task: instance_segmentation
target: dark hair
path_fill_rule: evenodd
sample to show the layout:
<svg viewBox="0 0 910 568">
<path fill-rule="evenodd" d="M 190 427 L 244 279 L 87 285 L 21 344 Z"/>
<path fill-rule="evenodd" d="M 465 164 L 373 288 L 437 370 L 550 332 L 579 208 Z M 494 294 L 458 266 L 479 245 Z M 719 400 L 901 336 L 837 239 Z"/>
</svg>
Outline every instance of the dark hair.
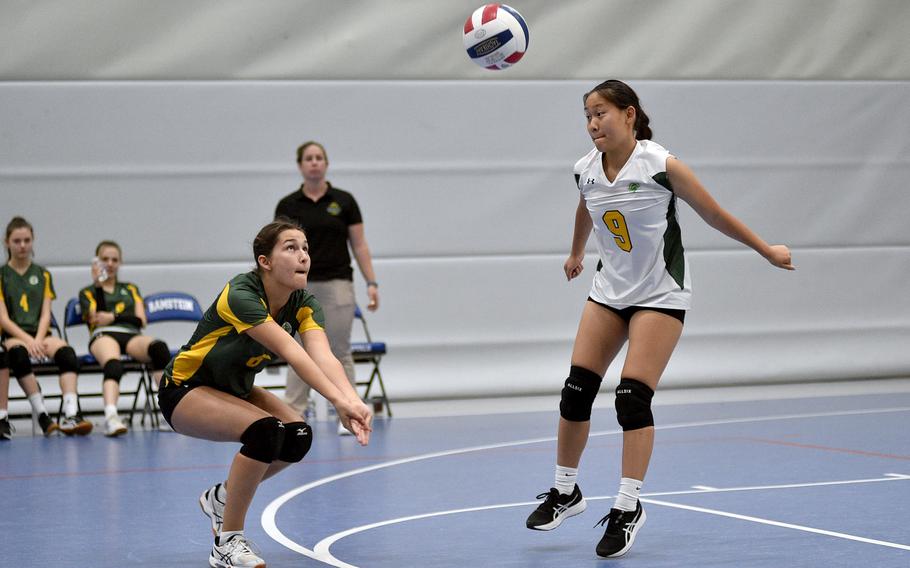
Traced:
<svg viewBox="0 0 910 568">
<path fill-rule="evenodd" d="M 122 250 L 119 244 L 114 241 L 110 240 L 103 240 L 96 246 L 95 253 L 96 257 L 100 253 L 101 249 L 105 247 L 112 247 L 117 249 L 122 259 Z"/>
<path fill-rule="evenodd" d="M 4 243 L 9 240 L 12 232 L 21 228 L 27 228 L 32 234 L 34 237 L 34 230 L 31 224 L 27 220 L 20 216 L 15 216 L 8 224 L 6 228 L 6 237 L 5 235 Z M 7 248 L 8 259 L 11 259 L 11 251 Z"/>
<path fill-rule="evenodd" d="M 638 95 L 629 85 L 621 81 L 612 79 L 602 82 L 582 97 L 585 103 L 589 95 L 596 93 L 622 110 L 632 106 L 636 113 L 636 119 L 633 127 L 636 139 L 641 140 L 650 140 L 653 132 L 649 126 L 650 119 L 641 107 Z"/>
<path fill-rule="evenodd" d="M 258 257 L 262 255 L 269 257 L 276 244 L 281 233 L 286 230 L 296 230 L 303 231 L 299 224 L 286 217 L 278 217 L 275 221 L 264 226 L 258 233 L 253 242 L 254 263 L 257 271 L 259 271 Z"/>
<path fill-rule="evenodd" d="M 326 163 L 328 163 L 328 158 L 327 153 L 324 147 L 321 143 L 312 140 L 302 143 L 297 149 L 296 155 L 297 157 L 297 163 L 301 164 L 303 159 L 303 155 L 306 149 L 311 146 L 316 146 L 322 150 Z"/>
</svg>

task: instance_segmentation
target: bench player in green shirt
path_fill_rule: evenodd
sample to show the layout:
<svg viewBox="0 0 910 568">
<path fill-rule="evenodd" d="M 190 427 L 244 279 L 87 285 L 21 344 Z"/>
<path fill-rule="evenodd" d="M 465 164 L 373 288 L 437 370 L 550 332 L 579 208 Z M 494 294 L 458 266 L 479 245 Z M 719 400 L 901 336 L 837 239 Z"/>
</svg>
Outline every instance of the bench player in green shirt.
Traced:
<svg viewBox="0 0 910 568">
<path fill-rule="evenodd" d="M 233 277 L 205 313 L 192 336 L 165 368 L 157 396 L 163 415 L 177 433 L 215 441 L 231 441 L 243 444 L 233 461 L 226 482 L 217 484 L 203 493 L 199 503 L 211 522 L 215 540 L 208 563 L 215 568 L 253 568 L 265 565 L 243 534 L 245 516 L 259 483 L 302 459 L 312 443 L 312 430 L 293 409 L 275 395 L 254 384 L 255 374 L 279 356 L 307 383 L 335 406 L 342 424 L 354 434 L 361 445 L 369 444 L 372 414 L 349 383 L 341 363 L 334 357 L 323 329 L 322 310 L 315 298 L 305 290 L 310 263 L 306 235 L 296 224 L 278 220 L 262 228 L 253 243 L 256 270 Z M 296 332 L 302 337 L 302 345 L 293 339 Z"/>
<path fill-rule="evenodd" d="M 126 354 L 134 359 L 150 365 L 152 377 L 158 383 L 164 368 L 172 357 L 166 342 L 141 333 L 147 322 L 143 299 L 136 284 L 121 281 L 118 276 L 122 260 L 122 252 L 118 243 L 106 240 L 99 243 L 95 249 L 96 261 L 92 263 L 92 285 L 83 288 L 78 295 L 82 315 L 90 331 L 89 350 L 101 366 L 103 376 L 102 389 L 105 419 L 105 434 L 112 438 L 126 433 L 128 429 L 119 416 L 117 404 L 120 392 L 120 381 L 124 371 L 121 355 Z"/>
<path fill-rule="evenodd" d="M 92 423 L 78 415 L 77 383 L 78 361 L 74 350 L 62 339 L 49 334 L 51 319 L 51 302 L 56 297 L 50 273 L 42 267 L 32 262 L 34 233 L 31 225 L 22 217 L 14 217 L 8 225 L 4 242 L 8 252 L 8 262 L 0 268 L 0 325 L 9 368 L 28 397 L 35 418 L 46 435 L 52 434 L 58 427 L 48 417 L 32 366 L 32 359 L 52 359 L 60 369 L 60 385 L 63 401 L 64 419 L 58 429 L 68 435 L 86 435 L 92 431 Z M 6 415 L 0 415 L 0 420 L 7 420 Z M 9 396 L 3 392 L 3 401 Z M 6 413 L 5 405 L 0 411 Z"/>
</svg>

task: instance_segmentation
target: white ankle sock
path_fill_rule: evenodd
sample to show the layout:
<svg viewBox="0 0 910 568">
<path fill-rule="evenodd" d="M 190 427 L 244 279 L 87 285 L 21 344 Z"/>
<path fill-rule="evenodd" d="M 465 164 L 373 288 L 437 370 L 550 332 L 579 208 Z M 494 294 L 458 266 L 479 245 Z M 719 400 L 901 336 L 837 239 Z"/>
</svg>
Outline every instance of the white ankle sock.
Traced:
<svg viewBox="0 0 910 568">
<path fill-rule="evenodd" d="M 0 420 L 8 418 L 8 409 L 0 409 Z"/>
<path fill-rule="evenodd" d="M 243 536 L 243 530 L 238 531 L 222 531 L 216 538 L 216 544 L 220 546 L 227 542 L 231 538 L 236 535 Z"/>
<path fill-rule="evenodd" d="M 46 410 L 42 394 L 39 391 L 27 397 L 32 409 L 34 415 L 38 415 L 45 414 Z"/>
<path fill-rule="evenodd" d="M 639 498 L 640 489 L 642 485 L 642 481 L 624 477 L 621 478 L 620 487 L 616 499 L 614 507 L 624 511 L 634 511 Z"/>
<path fill-rule="evenodd" d="M 118 415 L 118 410 L 116 405 L 112 404 L 104 406 L 105 419 L 110 419 Z"/>
<path fill-rule="evenodd" d="M 76 393 L 63 393 L 62 397 L 63 401 L 63 406 L 64 416 L 70 417 L 76 414 L 78 410 L 78 406 L 77 397 Z"/>
<path fill-rule="evenodd" d="M 558 465 L 557 464 L 555 472 L 555 487 L 559 492 L 560 494 L 567 495 L 572 493 L 577 481 L 578 468 L 571 468 Z"/>
</svg>

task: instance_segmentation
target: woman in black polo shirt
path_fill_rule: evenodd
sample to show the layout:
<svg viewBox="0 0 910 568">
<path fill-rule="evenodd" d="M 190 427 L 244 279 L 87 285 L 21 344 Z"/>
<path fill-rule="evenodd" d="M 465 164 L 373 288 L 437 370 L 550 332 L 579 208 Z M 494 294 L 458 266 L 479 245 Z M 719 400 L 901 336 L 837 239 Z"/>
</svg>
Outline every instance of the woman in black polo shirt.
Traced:
<svg viewBox="0 0 910 568">
<path fill-rule="evenodd" d="M 309 276 L 308 290 L 319 300 L 325 314 L 325 328 L 333 353 L 342 363 L 349 381 L 355 385 L 355 372 L 351 352 L 350 339 L 354 316 L 355 298 L 349 245 L 367 285 L 368 309 L 375 312 L 379 305 L 378 286 L 358 204 L 351 194 L 333 186 L 326 178 L 328 161 L 325 149 L 319 142 L 307 141 L 297 149 L 297 164 L 304 181 L 298 190 L 284 197 L 276 207 L 275 218 L 285 217 L 300 225 L 306 232 L 312 257 L 312 264 Z M 294 409 L 303 414 L 308 404 L 309 388 L 289 367 L 285 399 Z M 339 435 L 350 433 L 339 424 Z"/>
</svg>

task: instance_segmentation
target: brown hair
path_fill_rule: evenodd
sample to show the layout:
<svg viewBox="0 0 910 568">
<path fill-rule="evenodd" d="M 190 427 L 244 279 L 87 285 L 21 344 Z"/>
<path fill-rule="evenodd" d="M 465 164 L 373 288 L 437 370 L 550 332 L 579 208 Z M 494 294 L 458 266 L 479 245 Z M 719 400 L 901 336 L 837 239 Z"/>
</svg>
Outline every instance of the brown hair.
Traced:
<svg viewBox="0 0 910 568">
<path fill-rule="evenodd" d="M 281 233 L 286 230 L 296 230 L 303 231 L 299 224 L 285 217 L 279 217 L 275 221 L 264 226 L 258 233 L 253 242 L 253 247 L 254 261 L 257 272 L 259 271 L 259 266 L 258 257 L 261 255 L 269 257 Z"/>
<path fill-rule="evenodd" d="M 637 140 L 651 140 L 653 132 L 649 126 L 650 119 L 641 107 L 638 95 L 629 85 L 621 81 L 611 79 L 601 83 L 583 96 L 584 103 L 590 94 L 596 93 L 622 110 L 632 106 L 636 113 L 636 119 L 633 128 Z"/>
<path fill-rule="evenodd" d="M 13 231 L 22 228 L 27 228 L 31 233 L 34 238 L 34 230 L 31 224 L 27 220 L 20 216 L 15 216 L 8 224 L 6 228 L 6 235 L 4 241 L 5 244 L 9 239 Z M 8 259 L 11 259 L 11 253 L 8 247 L 7 248 Z"/>
<path fill-rule="evenodd" d="M 95 252 L 96 257 L 104 247 L 112 247 L 117 249 L 122 261 L 122 250 L 120 246 L 117 242 L 110 240 L 102 240 L 96 247 Z"/>
<path fill-rule="evenodd" d="M 321 143 L 312 140 L 302 143 L 297 149 L 296 155 L 297 157 L 297 163 L 301 164 L 303 159 L 303 155 L 306 149 L 311 146 L 316 146 L 321 149 L 326 162 L 328 165 L 328 158 L 327 153 L 324 147 Z"/>
</svg>

